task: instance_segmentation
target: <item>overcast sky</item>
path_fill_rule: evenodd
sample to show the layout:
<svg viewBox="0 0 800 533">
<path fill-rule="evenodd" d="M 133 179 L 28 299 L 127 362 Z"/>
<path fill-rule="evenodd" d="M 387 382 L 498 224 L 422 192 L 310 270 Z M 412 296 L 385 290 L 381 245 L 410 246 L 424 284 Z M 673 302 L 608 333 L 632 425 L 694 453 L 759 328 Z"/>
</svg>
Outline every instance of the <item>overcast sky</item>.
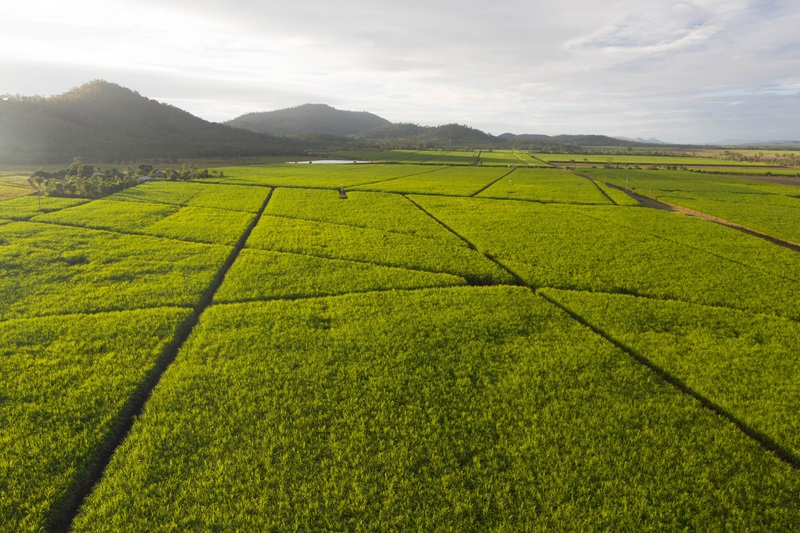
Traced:
<svg viewBox="0 0 800 533">
<path fill-rule="evenodd" d="M 547 0 L 410 0 L 389 2 L 380 0 L 243 0 L 15 0 L 0 7 L 0 94 L 57 95 L 93 79 L 109 80 L 212 121 L 223 121 L 247 112 L 273 110 L 308 103 L 326 103 L 341 109 L 370 111 L 393 121 L 432 125 L 456 122 L 494 133 L 592 133 L 700 143 L 732 139 L 800 139 L 800 3 L 796 0 Z"/>
</svg>

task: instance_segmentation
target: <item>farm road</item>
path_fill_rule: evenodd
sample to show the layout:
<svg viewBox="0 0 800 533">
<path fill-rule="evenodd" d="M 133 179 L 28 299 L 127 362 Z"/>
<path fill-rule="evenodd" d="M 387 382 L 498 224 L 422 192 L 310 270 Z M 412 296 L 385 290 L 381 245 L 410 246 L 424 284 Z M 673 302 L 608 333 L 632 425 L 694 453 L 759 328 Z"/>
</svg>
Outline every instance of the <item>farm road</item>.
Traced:
<svg viewBox="0 0 800 533">
<path fill-rule="evenodd" d="M 710 215 L 706 213 L 663 201 L 626 190 L 623 188 L 606 182 L 607 186 L 611 187 L 624 192 L 629 196 L 637 201 L 645 207 L 663 210 L 700 218 L 735 229 L 744 233 L 761 238 L 775 244 L 800 253 L 800 244 L 774 237 L 746 227 L 731 221 Z"/>
</svg>

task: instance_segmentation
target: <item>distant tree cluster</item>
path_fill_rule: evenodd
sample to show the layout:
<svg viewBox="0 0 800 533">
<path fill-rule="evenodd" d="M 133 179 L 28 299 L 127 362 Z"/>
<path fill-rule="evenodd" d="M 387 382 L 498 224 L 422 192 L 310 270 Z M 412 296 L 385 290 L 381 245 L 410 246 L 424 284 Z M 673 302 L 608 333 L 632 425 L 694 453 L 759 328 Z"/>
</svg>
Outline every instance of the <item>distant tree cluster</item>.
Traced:
<svg viewBox="0 0 800 533">
<path fill-rule="evenodd" d="M 39 169 L 30 176 L 29 181 L 42 195 L 64 197 L 100 198 L 138 184 L 147 178 L 157 178 L 169 180 L 188 180 L 212 177 L 225 177 L 221 171 L 211 171 L 197 168 L 194 163 L 184 164 L 178 169 L 154 170 L 153 165 L 143 164 L 135 168 L 129 166 L 122 170 L 115 168 L 104 170 L 99 169 L 82 157 L 76 157 L 66 169 L 50 172 Z"/>
<path fill-rule="evenodd" d="M 750 154 L 739 152 L 724 150 L 715 156 L 719 159 L 738 162 L 747 162 L 760 163 L 772 165 L 789 167 L 800 166 L 800 157 L 796 154 L 792 152 L 776 153 L 769 153 L 759 152 Z"/>
</svg>

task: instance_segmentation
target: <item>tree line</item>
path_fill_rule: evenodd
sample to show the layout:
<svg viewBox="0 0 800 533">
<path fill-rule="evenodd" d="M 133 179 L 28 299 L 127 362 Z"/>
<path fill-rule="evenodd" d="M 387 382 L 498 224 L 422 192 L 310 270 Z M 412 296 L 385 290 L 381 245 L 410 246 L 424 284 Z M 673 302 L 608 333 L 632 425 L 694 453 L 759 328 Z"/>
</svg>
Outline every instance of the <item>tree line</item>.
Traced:
<svg viewBox="0 0 800 533">
<path fill-rule="evenodd" d="M 224 177 L 224 172 L 197 168 L 194 163 L 184 164 L 178 169 L 155 170 L 152 165 L 142 164 L 135 168 L 128 166 L 121 170 L 114 168 L 103 170 L 91 164 L 83 157 L 76 157 L 67 168 L 52 172 L 38 169 L 29 178 L 30 184 L 41 194 L 49 196 L 92 198 L 100 198 L 151 179 L 162 179 L 174 181 L 182 181 L 212 177 Z"/>
</svg>

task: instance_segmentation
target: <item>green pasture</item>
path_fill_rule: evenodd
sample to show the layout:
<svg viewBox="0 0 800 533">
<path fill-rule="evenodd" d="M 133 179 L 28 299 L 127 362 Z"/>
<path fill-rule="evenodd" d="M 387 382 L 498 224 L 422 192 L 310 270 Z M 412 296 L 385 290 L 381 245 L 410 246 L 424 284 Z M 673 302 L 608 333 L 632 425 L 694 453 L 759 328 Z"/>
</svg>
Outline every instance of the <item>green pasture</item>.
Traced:
<svg viewBox="0 0 800 533">
<path fill-rule="evenodd" d="M 434 194 L 460 196 L 467 196 L 476 194 L 515 169 L 504 168 L 466 167 L 459 167 L 444 167 L 434 172 L 416 174 L 366 185 L 354 186 L 353 190 L 364 190 L 403 193 Z"/>
<path fill-rule="evenodd" d="M 795 186 L 726 176 L 704 175 L 688 172 L 644 171 L 617 169 L 587 169 L 581 172 L 598 180 L 626 188 L 662 201 L 706 213 L 769 235 L 800 244 L 800 188 Z"/>
<path fill-rule="evenodd" d="M 250 187 L 233 185 L 223 185 L 193 182 L 172 182 L 154 181 L 114 194 L 109 198 L 115 200 L 128 200 L 149 203 L 163 203 L 182 206 L 221 209 L 254 213 L 259 211 L 268 194 L 269 190 L 257 190 Z"/>
<path fill-rule="evenodd" d="M 471 249 L 459 240 L 422 237 L 401 233 L 330 223 L 264 215 L 254 229 L 245 246 L 250 248 L 309 255 L 316 257 L 364 262 L 372 264 L 460 276 L 476 284 L 485 284 L 509 282 L 513 279 L 507 272 L 481 254 Z"/>
<path fill-rule="evenodd" d="M 546 288 L 545 294 L 658 366 L 753 428 L 767 435 L 795 455 L 800 455 L 800 388 L 796 378 L 800 372 L 800 359 L 793 349 L 800 344 L 800 325 L 795 321 L 763 315 L 755 315 L 729 309 L 708 307 L 676 301 L 662 301 L 625 295 L 557 291 Z"/>
<path fill-rule="evenodd" d="M 220 305 L 209 308 L 76 520 L 76 531 L 138 531 L 155 523 L 165 530 L 444 530 L 459 531 L 482 530 L 790 529 L 798 524 L 796 495 L 800 482 L 796 472 L 750 442 L 738 429 L 682 394 L 562 312 L 524 288 L 495 287 L 443 289 L 280 302 Z"/>
<path fill-rule="evenodd" d="M 505 264 L 532 286 L 617 293 L 630 293 L 768 313 L 800 319 L 800 294 L 797 290 L 797 278 L 785 278 L 708 250 L 700 240 L 694 245 L 635 228 L 635 220 L 642 209 L 629 207 L 617 208 L 613 222 L 594 215 L 594 206 L 563 206 L 503 200 L 414 196 L 413 199 L 442 221 L 476 245 L 477 249 Z M 750 237 L 757 245 L 770 250 L 778 247 L 755 237 Z M 628 222 L 624 221 L 628 212 L 634 217 Z"/>
<path fill-rule="evenodd" d="M 35 216 L 57 210 L 82 204 L 88 202 L 88 200 L 75 198 L 43 197 L 28 195 L 0 201 L 0 218 L 10 220 L 28 220 Z"/>
<path fill-rule="evenodd" d="M 27 195 L 34 193 L 35 191 L 26 180 L 28 179 L 20 176 L 2 176 L 0 179 L 0 201 Z"/>
<path fill-rule="evenodd" d="M 342 187 L 351 187 L 433 172 L 443 169 L 436 167 L 414 165 L 360 164 L 299 164 L 249 166 L 245 167 L 227 167 L 222 169 L 225 174 L 225 178 L 210 178 L 203 183 L 218 183 L 262 186 L 269 187 L 290 187 L 338 189 Z"/>
<path fill-rule="evenodd" d="M 110 199 L 102 199 L 71 208 L 33 217 L 31 221 L 47 223 L 167 237 L 188 241 L 216 244 L 232 245 L 236 243 L 255 215 L 247 212 L 198 207 L 186 207 L 165 203 L 152 203 L 121 201 Z"/>
<path fill-rule="evenodd" d="M 536 169 L 518 168 L 477 195 L 479 197 L 505 199 L 529 200 L 547 203 L 606 204 L 612 203 L 607 194 L 590 180 L 564 170 L 556 169 Z"/>
<path fill-rule="evenodd" d="M 181 324 L 189 316 L 189 310 L 178 308 L 154 308 L 150 309 L 91 314 L 71 314 L 40 318 L 28 318 L 0 321 L 0 366 L 3 376 L 0 386 L 0 458 L 0 528 L 4 531 L 42 531 L 46 523 L 56 518 L 59 508 L 75 488 L 85 481 L 85 472 L 91 466 L 100 447 L 109 439 L 117 424 L 119 416 L 153 368 Z"/>
<path fill-rule="evenodd" d="M 800 189 L 791 185 L 692 171 L 550 168 L 526 151 L 429 151 L 339 152 L 330 158 L 384 161 L 364 164 L 264 164 L 223 167 L 223 176 L 188 182 L 153 181 L 95 200 L 4 194 L 2 187 L 25 189 L 24 179 L 0 178 L 0 484 L 0 532 L 106 531 L 800 531 L 800 388 L 800 252 L 782 240 L 800 242 Z M 769 240 L 704 218 L 644 207 L 621 188 L 761 231 Z"/>
<path fill-rule="evenodd" d="M 50 224 L 16 222 L 0 226 L 0 319 L 144 308 L 162 306 L 192 306 L 197 303 L 230 252 L 230 247 L 168 240 L 149 236 L 133 235 Z"/>
</svg>

